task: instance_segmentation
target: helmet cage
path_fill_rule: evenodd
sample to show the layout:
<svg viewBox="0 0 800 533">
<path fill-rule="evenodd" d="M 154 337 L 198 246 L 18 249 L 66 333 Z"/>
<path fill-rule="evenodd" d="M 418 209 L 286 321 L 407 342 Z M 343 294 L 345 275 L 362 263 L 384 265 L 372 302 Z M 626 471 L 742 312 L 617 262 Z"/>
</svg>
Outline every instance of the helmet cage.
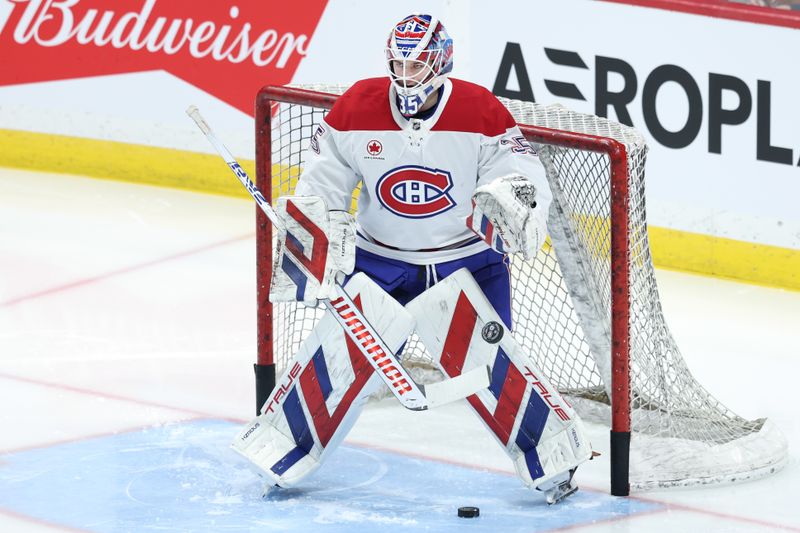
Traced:
<svg viewBox="0 0 800 533">
<path fill-rule="evenodd" d="M 387 49 L 387 65 L 390 76 L 396 87 L 401 94 L 409 95 L 418 91 L 420 87 L 430 83 L 440 70 L 440 66 L 442 54 L 442 50 L 432 50 L 421 53 L 418 58 L 414 59 L 401 58 L 397 59 L 393 58 L 390 49 Z"/>
<path fill-rule="evenodd" d="M 400 111 L 405 116 L 416 114 L 429 95 L 439 89 L 452 69 L 452 41 L 448 36 L 442 24 L 436 19 L 428 15 L 410 15 L 394 27 L 389 37 L 386 49 L 386 67 L 400 102 Z"/>
</svg>

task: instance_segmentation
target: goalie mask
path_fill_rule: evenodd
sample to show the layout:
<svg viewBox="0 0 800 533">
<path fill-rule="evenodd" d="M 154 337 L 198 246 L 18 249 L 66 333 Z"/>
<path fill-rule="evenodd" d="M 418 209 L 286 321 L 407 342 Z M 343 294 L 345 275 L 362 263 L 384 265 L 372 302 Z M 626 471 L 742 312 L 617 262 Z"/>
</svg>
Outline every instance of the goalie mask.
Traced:
<svg viewBox="0 0 800 533">
<path fill-rule="evenodd" d="M 395 25 L 391 32 L 387 43 L 386 54 L 388 71 L 397 93 L 400 111 L 403 116 L 409 117 L 417 113 L 429 96 L 441 87 L 453 66 L 453 43 L 447 34 L 443 25 L 433 16 L 421 14 L 411 14 Z"/>
</svg>

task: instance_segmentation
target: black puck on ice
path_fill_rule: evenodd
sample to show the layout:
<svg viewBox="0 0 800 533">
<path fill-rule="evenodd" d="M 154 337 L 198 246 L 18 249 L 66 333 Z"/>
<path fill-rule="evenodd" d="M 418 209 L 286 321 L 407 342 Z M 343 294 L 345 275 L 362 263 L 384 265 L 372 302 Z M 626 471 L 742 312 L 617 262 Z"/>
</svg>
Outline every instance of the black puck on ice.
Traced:
<svg viewBox="0 0 800 533">
<path fill-rule="evenodd" d="M 479 507 L 466 506 L 458 508 L 458 517 L 471 518 L 478 517 L 480 514 Z"/>
</svg>

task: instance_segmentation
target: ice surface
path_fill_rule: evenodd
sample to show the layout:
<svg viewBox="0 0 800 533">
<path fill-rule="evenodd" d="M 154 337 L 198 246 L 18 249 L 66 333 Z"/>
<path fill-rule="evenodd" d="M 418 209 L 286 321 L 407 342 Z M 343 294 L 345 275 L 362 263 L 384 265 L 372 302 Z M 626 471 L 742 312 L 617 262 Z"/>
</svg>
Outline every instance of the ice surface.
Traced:
<svg viewBox="0 0 800 533">
<path fill-rule="evenodd" d="M 260 499 L 261 482 L 227 447 L 227 442 L 254 412 L 252 365 L 255 355 L 254 206 L 243 200 L 77 177 L 0 169 L 0 531 L 381 531 L 398 528 L 414 531 L 564 531 L 800 531 L 800 512 L 795 501 L 800 479 L 796 450 L 800 439 L 794 396 L 800 371 L 800 293 L 662 271 L 658 272 L 665 313 L 690 368 L 709 391 L 743 417 L 768 417 L 788 436 L 791 460 L 782 472 L 762 480 L 736 485 L 637 494 L 625 500 L 608 496 L 607 429 L 591 426 L 594 447 L 605 455 L 581 467 L 576 477 L 581 491 L 561 505 L 549 508 L 513 476 L 509 461 L 472 413 L 459 404 L 423 413 L 406 412 L 390 399 L 368 406 L 343 446 L 308 483 L 267 502 Z M 481 518 L 470 521 L 455 518 L 458 505 L 481 506 Z"/>
</svg>

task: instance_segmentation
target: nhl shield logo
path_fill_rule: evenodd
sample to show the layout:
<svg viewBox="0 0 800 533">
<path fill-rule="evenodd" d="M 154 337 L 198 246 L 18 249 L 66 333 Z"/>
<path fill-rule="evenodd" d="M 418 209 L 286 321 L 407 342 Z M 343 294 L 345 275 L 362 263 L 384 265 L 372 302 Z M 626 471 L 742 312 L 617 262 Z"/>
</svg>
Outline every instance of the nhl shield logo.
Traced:
<svg viewBox="0 0 800 533">
<path fill-rule="evenodd" d="M 373 139 L 368 142 L 366 148 L 368 154 L 374 157 L 379 155 L 383 152 L 383 147 L 381 142 Z"/>
<path fill-rule="evenodd" d="M 456 203 L 447 192 L 453 187 L 452 177 L 448 171 L 412 165 L 392 169 L 379 179 L 376 186 L 376 196 L 383 206 L 396 215 L 408 218 L 426 218 L 440 214 L 454 207 Z"/>
</svg>

